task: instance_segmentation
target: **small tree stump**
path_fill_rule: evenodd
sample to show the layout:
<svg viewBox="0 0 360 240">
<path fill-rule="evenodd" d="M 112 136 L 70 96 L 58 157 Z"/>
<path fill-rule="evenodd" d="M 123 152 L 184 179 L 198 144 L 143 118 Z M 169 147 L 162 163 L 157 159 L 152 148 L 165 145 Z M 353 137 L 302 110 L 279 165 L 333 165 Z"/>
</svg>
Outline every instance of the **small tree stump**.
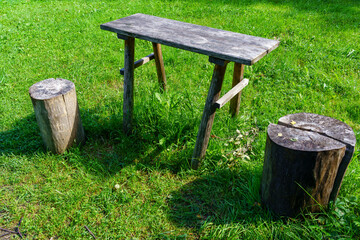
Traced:
<svg viewBox="0 0 360 240">
<path fill-rule="evenodd" d="M 327 206 L 330 201 L 335 201 L 341 185 L 344 174 L 353 154 L 356 141 L 355 136 L 352 130 L 349 126 L 342 122 L 332 118 L 315 114 L 307 113 L 299 113 L 285 116 L 279 119 L 278 125 L 272 124 L 269 125 L 266 145 L 261 190 L 262 203 L 275 213 L 279 215 L 293 217 L 302 212 L 319 212 L 322 208 Z"/>
<path fill-rule="evenodd" d="M 84 130 L 81 122 L 74 83 L 64 79 L 58 79 L 50 78 L 34 84 L 30 87 L 29 92 L 33 105 L 37 122 L 39 126 L 42 138 L 47 149 L 57 154 L 61 154 L 67 149 L 75 143 L 78 144 L 84 142 L 85 138 Z"/>
</svg>

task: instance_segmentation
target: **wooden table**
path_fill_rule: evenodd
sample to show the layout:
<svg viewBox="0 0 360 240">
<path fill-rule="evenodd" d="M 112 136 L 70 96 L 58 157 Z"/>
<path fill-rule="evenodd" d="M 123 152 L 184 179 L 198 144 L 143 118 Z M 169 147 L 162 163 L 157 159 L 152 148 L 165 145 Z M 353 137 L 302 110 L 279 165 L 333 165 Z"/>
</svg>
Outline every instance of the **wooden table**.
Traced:
<svg viewBox="0 0 360 240">
<path fill-rule="evenodd" d="M 215 114 L 217 108 L 221 108 L 224 104 L 231 100 L 230 111 L 233 116 L 237 115 L 239 110 L 241 90 L 248 84 L 248 79 L 243 79 L 244 65 L 252 65 L 274 49 L 279 45 L 279 41 L 273 40 L 197 25 L 182 22 L 138 13 L 133 15 L 100 25 L 101 29 L 117 33 L 118 38 L 125 40 L 125 67 L 120 71 L 124 76 L 123 128 L 126 133 L 130 133 L 132 128 L 133 111 L 134 103 L 133 97 L 134 79 L 134 69 L 154 59 L 156 64 L 158 79 L 162 90 L 166 90 L 166 79 L 161 48 L 161 44 L 202 54 L 209 56 L 209 61 L 215 65 L 209 90 L 202 118 L 192 159 L 192 166 L 195 170 L 199 164 L 199 160 L 204 157 L 206 151 Z M 152 41 L 154 53 L 134 62 L 135 38 Z M 225 73 L 226 67 L 229 62 L 234 62 L 235 66 L 234 68 L 232 89 L 222 97 L 220 99 L 220 93 Z"/>
</svg>

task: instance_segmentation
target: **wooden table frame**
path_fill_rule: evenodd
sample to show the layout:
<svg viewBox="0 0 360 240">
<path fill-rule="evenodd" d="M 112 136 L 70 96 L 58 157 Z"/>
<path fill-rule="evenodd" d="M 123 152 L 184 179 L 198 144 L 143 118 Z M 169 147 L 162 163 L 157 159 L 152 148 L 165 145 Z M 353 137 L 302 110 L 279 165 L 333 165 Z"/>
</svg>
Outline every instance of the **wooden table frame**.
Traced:
<svg viewBox="0 0 360 240">
<path fill-rule="evenodd" d="M 166 78 L 161 48 L 162 44 L 203 54 L 208 55 L 210 62 L 215 64 L 211 82 L 205 105 L 201 122 L 199 129 L 191 163 L 192 169 L 197 169 L 199 165 L 199 160 L 205 156 L 216 111 L 216 109 L 221 108 L 226 103 L 230 101 L 230 113 L 235 117 L 239 112 L 241 91 L 248 83 L 248 79 L 243 79 L 244 71 L 244 65 L 251 65 L 260 59 L 278 46 L 279 41 L 267 39 L 196 25 L 152 16 L 143 14 L 136 14 L 101 25 L 101 29 L 111 31 L 117 33 L 118 38 L 125 40 L 125 59 L 124 68 L 119 71 L 124 75 L 123 127 L 125 133 L 130 134 L 132 129 L 134 101 L 133 90 L 134 92 L 134 69 L 154 59 L 155 60 L 158 79 L 161 90 L 166 91 Z M 151 41 L 153 46 L 153 53 L 135 62 L 134 63 L 135 38 Z M 232 87 L 230 91 L 220 98 L 220 94 L 225 73 L 228 62 L 234 62 L 234 69 Z"/>
</svg>

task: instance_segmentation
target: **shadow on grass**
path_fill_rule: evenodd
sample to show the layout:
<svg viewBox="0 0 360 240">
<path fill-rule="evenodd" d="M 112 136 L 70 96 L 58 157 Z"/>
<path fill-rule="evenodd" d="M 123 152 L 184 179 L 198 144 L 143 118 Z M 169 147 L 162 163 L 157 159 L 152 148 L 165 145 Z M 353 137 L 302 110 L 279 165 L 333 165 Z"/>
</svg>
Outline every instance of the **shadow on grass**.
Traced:
<svg viewBox="0 0 360 240">
<path fill-rule="evenodd" d="M 286 1 L 278 0 L 206 0 L 199 0 L 202 4 L 221 9 L 224 6 L 230 6 L 238 9 L 239 15 L 246 18 L 247 12 L 247 8 L 256 5 L 268 4 L 263 9 L 273 6 L 281 6 L 289 8 L 289 14 L 295 12 L 303 13 L 317 16 L 321 23 L 326 26 L 331 23 L 332 28 L 328 28 L 328 30 L 338 31 L 340 30 L 353 29 L 358 27 L 358 15 L 360 14 L 359 1 L 357 0 L 348 0 L 344 1 L 332 0 L 329 1 L 325 0 L 316 0 L 312 1 L 304 0 L 288 0 Z M 191 0 L 179 0 L 182 2 L 194 2 Z M 263 23 L 267 25 L 271 23 Z M 260 11 L 259 14 L 263 14 Z M 313 24 L 311 21 L 309 24 Z"/>
<path fill-rule="evenodd" d="M 81 149 L 81 154 L 84 159 L 84 166 L 89 167 L 88 159 L 99 164 L 101 167 L 96 170 L 106 175 L 112 175 L 118 172 L 126 165 L 135 164 L 138 168 L 145 169 L 167 169 L 176 174 L 182 168 L 186 167 L 187 163 L 184 159 L 191 154 L 184 144 L 189 137 L 180 136 L 179 132 L 185 133 L 193 127 L 187 123 L 177 124 L 166 120 L 158 113 L 151 116 L 152 121 L 149 121 L 144 113 L 140 113 L 134 120 L 133 129 L 133 133 L 129 136 L 123 133 L 122 128 L 122 114 L 112 114 L 106 118 L 97 117 L 96 108 L 91 110 L 83 110 L 82 113 L 83 124 L 87 135 L 87 142 Z M 176 154 L 163 154 L 168 147 L 174 145 L 178 145 L 178 149 L 176 149 Z M 93 165 L 92 167 L 92 171 L 94 171 Z M 149 109 L 144 110 L 149 112 Z"/>
<path fill-rule="evenodd" d="M 193 228 L 198 230 L 206 223 L 211 223 L 215 225 L 220 225 L 245 221 L 250 222 L 254 221 L 254 215 L 262 216 L 265 218 L 264 212 L 258 203 L 260 198 L 258 191 L 260 184 L 260 173 L 257 174 L 250 171 L 238 172 L 240 171 L 222 170 L 202 177 L 192 182 L 185 185 L 179 190 L 172 192 L 167 201 L 170 209 L 169 216 L 170 220 L 183 227 Z"/>
<path fill-rule="evenodd" d="M 35 114 L 33 113 L 15 123 L 13 129 L 6 131 L 0 133 L 0 155 L 6 155 L 11 154 L 18 155 L 23 154 L 27 155 L 43 149 L 42 144 L 42 140 L 38 128 L 36 121 Z"/>
<path fill-rule="evenodd" d="M 184 148 L 183 141 L 179 146 L 178 154 L 172 154 L 167 158 L 159 157 L 160 154 L 171 145 L 179 141 L 178 136 L 170 136 L 165 139 L 159 131 L 160 126 L 156 126 L 157 122 L 148 125 L 148 129 L 143 130 L 141 126 L 134 122 L 134 133 L 129 136 L 125 135 L 122 131 L 122 115 L 118 114 L 103 114 L 104 108 L 96 107 L 92 109 L 81 109 L 80 112 L 87 139 L 85 143 L 81 146 L 72 148 L 58 157 L 66 160 L 71 164 L 82 168 L 92 174 L 104 177 L 114 175 L 127 165 L 135 164 L 138 168 L 145 169 L 167 169 L 176 174 L 186 163 L 181 159 L 188 154 Z M 46 153 L 34 113 L 14 123 L 13 129 L 6 131 L 0 133 L 0 155 L 25 155 L 30 157 L 39 154 Z M 172 123 L 161 122 L 168 126 L 164 127 L 170 129 L 173 127 L 172 132 L 176 133 L 177 126 L 170 126 Z M 180 126 L 184 132 L 191 126 Z M 142 119 L 143 122 L 147 120 Z"/>
<path fill-rule="evenodd" d="M 350 14 L 356 16 L 360 12 L 358 1 L 356 0 L 348 0 L 344 1 L 332 0 L 316 0 L 312 1 L 304 0 L 289 0 L 285 1 L 279 0 L 221 0 L 210 0 L 212 1 L 204 0 L 199 0 L 196 2 L 201 2 L 207 5 L 209 4 L 218 5 L 232 5 L 242 7 L 251 6 L 257 4 L 267 4 L 280 5 L 287 6 L 300 11 L 305 11 L 311 13 L 324 13 L 326 16 L 331 17 L 330 14 L 336 14 L 341 13 Z M 189 0 L 181 0 L 184 1 L 193 1 Z"/>
</svg>

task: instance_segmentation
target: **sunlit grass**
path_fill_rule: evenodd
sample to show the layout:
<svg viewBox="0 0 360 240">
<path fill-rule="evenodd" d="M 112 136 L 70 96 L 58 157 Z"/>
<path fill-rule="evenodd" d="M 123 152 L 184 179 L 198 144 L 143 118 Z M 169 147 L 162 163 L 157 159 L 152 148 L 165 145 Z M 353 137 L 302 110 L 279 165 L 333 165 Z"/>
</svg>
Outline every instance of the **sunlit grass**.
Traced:
<svg viewBox="0 0 360 240">
<path fill-rule="evenodd" d="M 259 191 L 267 126 L 287 114 L 299 112 L 311 112 L 336 118 L 350 125 L 359 140 L 360 122 L 360 71 L 359 24 L 360 7 L 357 1 L 223 1 L 219 0 L 205 1 L 170 0 L 162 1 L 0 1 L 0 226 L 12 230 L 23 216 L 21 230 L 28 235 L 28 239 L 85 239 L 92 238 L 83 225 L 87 225 L 99 239 L 199 239 L 335 239 L 360 237 L 359 151 L 357 146 L 342 187 L 336 207 L 317 216 L 308 216 L 306 220 L 278 219 L 260 205 Z M 122 133 L 122 77 L 118 71 L 123 65 L 123 41 L 117 39 L 115 34 L 100 30 L 100 24 L 133 14 L 138 12 L 263 37 L 280 40 L 280 46 L 253 66 L 245 68 L 245 76 L 251 80 L 243 92 L 240 114 L 235 120 L 230 117 L 227 106 L 217 112 L 206 157 L 198 171 L 191 171 L 188 162 L 193 150 L 213 67 L 206 56 L 164 46 L 163 51 L 169 91 L 164 93 L 159 92 L 154 62 L 135 70 L 135 87 L 134 134 L 128 137 Z M 65 78 L 75 83 L 83 123 L 88 138 L 85 146 L 71 149 L 63 155 L 53 155 L 44 151 L 28 93 L 29 87 L 36 82 L 53 77 Z M 235 150 L 244 147 L 247 137 L 242 138 L 239 144 L 228 142 L 240 134 L 251 138 L 251 148 L 243 155 L 231 156 Z M 136 40 L 136 60 L 152 52 L 151 43 Z M 222 92 L 230 90 L 233 64 L 229 64 Z M 113 188 L 118 183 L 121 189 Z M 250 132 L 256 128 L 256 135 Z"/>
</svg>

